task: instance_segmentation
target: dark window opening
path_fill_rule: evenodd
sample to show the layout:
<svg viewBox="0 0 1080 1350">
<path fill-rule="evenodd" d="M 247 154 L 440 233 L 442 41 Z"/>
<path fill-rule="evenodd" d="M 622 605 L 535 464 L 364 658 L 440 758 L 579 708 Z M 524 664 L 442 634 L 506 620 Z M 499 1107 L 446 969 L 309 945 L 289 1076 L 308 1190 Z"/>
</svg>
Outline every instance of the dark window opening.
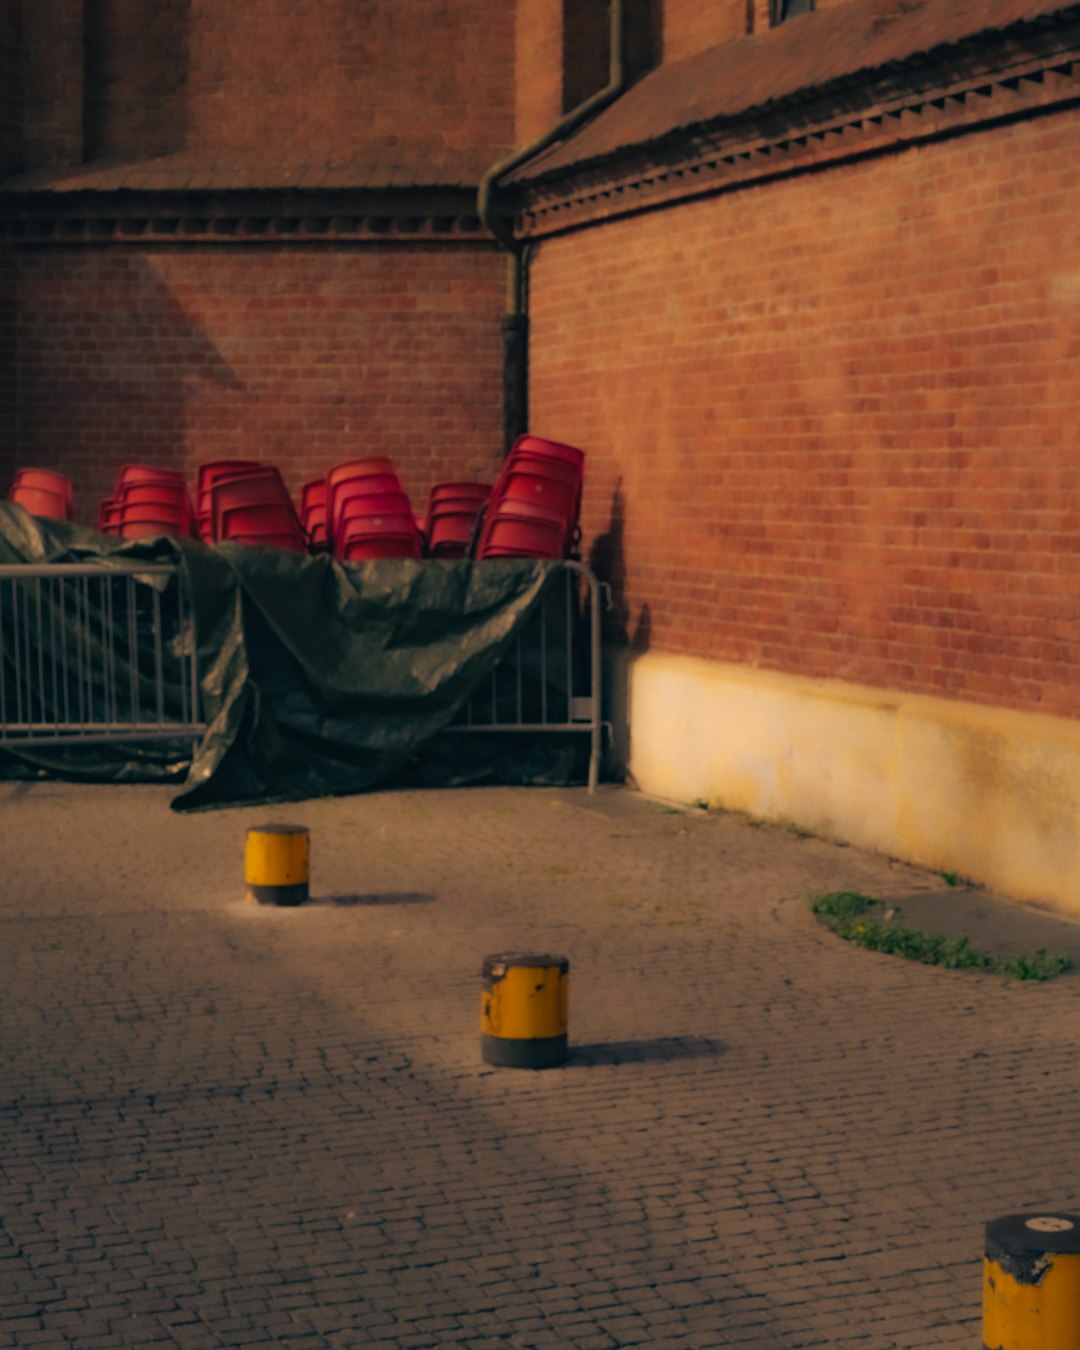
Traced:
<svg viewBox="0 0 1080 1350">
<path fill-rule="evenodd" d="M 774 25 L 801 14 L 812 12 L 815 7 L 815 0 L 771 0 L 772 14 L 772 21 Z"/>
</svg>

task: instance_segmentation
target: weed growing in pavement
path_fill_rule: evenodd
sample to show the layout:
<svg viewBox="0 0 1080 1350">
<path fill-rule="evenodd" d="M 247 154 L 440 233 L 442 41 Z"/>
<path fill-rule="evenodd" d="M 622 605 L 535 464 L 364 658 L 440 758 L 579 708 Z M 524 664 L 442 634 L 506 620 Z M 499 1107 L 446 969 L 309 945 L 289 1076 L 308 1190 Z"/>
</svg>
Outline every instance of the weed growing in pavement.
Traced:
<svg viewBox="0 0 1080 1350">
<path fill-rule="evenodd" d="M 867 949 L 900 955 L 912 960 L 953 969 L 974 969 L 1019 980 L 1047 980 L 1072 968 L 1072 959 L 1063 955 L 1049 955 L 1044 948 L 1006 958 L 972 949 L 968 937 L 948 938 L 889 923 L 873 917 L 874 910 L 884 911 L 883 902 L 856 892 L 840 891 L 811 896 L 811 910 L 832 933 Z"/>
</svg>

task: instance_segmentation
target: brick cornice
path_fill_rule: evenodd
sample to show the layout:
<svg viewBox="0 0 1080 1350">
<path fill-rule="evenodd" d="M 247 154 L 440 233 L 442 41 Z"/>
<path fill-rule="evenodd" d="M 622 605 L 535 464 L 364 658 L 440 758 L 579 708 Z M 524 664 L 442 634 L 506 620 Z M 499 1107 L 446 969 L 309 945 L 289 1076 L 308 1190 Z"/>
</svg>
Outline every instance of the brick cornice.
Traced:
<svg viewBox="0 0 1080 1350">
<path fill-rule="evenodd" d="M 302 189 L 240 191 L 25 190 L 0 193 L 0 237 L 16 245 L 141 243 L 184 244 L 316 244 L 321 242 L 396 243 L 491 243 L 476 214 L 476 191 L 472 188 L 421 187 L 323 191 Z"/>
<path fill-rule="evenodd" d="M 907 61 L 862 82 L 855 78 L 790 98 L 739 117 L 687 127 L 645 143 L 623 146 L 614 154 L 547 173 L 522 171 L 522 180 L 505 188 L 519 238 L 530 239 L 598 225 L 610 220 L 886 152 L 1011 121 L 1043 115 L 1080 104 L 1080 25 L 1073 23 L 1067 33 L 1038 32 L 1026 52 L 999 43 L 986 45 L 981 69 L 967 52 L 962 80 L 943 57 Z"/>
</svg>

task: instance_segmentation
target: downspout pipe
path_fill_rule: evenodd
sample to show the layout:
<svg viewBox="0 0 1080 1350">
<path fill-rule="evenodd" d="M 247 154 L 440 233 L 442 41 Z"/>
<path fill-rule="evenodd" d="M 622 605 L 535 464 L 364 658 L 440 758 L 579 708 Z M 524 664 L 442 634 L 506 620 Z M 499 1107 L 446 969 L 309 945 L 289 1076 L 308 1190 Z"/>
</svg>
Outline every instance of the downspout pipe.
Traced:
<svg viewBox="0 0 1080 1350">
<path fill-rule="evenodd" d="M 528 425 L 528 320 L 524 260 L 525 244 L 515 236 L 512 225 L 506 216 L 499 212 L 497 194 L 500 179 L 557 142 L 565 138 L 618 97 L 626 87 L 625 32 L 625 0 L 609 0 L 610 46 L 608 83 L 576 107 L 540 136 L 490 167 L 482 177 L 478 192 L 478 216 L 508 255 L 506 303 L 503 320 L 504 450 L 508 452 L 515 438 L 526 430 Z"/>
</svg>

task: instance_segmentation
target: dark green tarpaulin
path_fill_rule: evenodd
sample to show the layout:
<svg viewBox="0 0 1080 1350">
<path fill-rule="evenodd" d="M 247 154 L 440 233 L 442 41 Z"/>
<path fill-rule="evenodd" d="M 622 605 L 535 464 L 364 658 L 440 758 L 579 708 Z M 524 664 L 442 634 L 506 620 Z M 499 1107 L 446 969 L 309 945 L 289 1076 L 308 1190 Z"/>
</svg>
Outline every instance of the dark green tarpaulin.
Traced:
<svg viewBox="0 0 1080 1350">
<path fill-rule="evenodd" d="M 561 574 L 559 563 L 509 559 L 486 563 L 396 560 L 344 565 L 332 559 L 228 544 L 210 548 L 189 540 L 122 541 L 64 522 L 34 518 L 8 502 L 0 505 L 0 562 L 128 564 L 134 561 L 176 563 L 194 616 L 205 733 L 193 754 L 190 742 L 66 746 L 6 751 L 0 758 L 0 773 L 10 777 L 55 775 L 101 781 L 182 781 L 174 809 L 261 803 L 364 790 L 388 782 L 454 783 L 467 781 L 568 782 L 584 774 L 584 737 L 441 734 Z"/>
</svg>

